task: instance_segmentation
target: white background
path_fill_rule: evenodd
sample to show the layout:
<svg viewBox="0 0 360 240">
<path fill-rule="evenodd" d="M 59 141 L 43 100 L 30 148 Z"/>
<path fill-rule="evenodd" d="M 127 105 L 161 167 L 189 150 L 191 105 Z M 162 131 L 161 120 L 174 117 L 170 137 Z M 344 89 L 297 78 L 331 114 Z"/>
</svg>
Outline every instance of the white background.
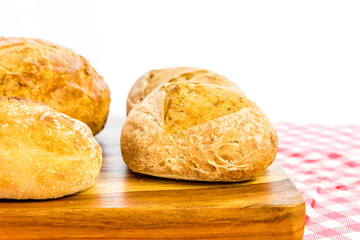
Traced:
<svg viewBox="0 0 360 240">
<path fill-rule="evenodd" d="M 124 114 L 127 94 L 135 80 L 150 69 L 174 66 L 195 66 L 212 70 L 226 76 L 240 86 L 246 94 L 264 110 L 273 122 L 285 121 L 323 123 L 360 123 L 360 1 L 354 1 L 219 1 L 168 1 L 14 1 L 0 1 L 0 34 L 4 36 L 21 36 L 45 39 L 72 49 L 87 58 L 109 85 L 112 93 L 111 113 Z"/>
</svg>

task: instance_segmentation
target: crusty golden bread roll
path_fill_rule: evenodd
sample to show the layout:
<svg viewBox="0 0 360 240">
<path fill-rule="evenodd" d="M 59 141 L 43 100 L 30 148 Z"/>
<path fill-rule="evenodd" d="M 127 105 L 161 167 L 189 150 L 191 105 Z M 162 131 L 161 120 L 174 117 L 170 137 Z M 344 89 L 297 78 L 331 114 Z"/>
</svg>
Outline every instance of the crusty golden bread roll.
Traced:
<svg viewBox="0 0 360 240">
<path fill-rule="evenodd" d="M 46 104 L 55 110 L 81 121 L 87 124 L 95 135 L 103 129 L 108 115 L 110 99 L 110 92 L 108 87 L 102 78 L 86 60 L 69 49 L 42 40 L 22 38 L 0 38 L 0 96 L 15 96 L 33 99 Z"/>
<path fill-rule="evenodd" d="M 171 82 L 176 82 L 185 80 L 215 84 L 233 89 L 242 92 L 238 86 L 223 76 L 220 75 L 205 69 L 200 69 L 193 67 L 177 67 L 173 68 L 168 68 L 157 70 L 153 70 L 147 73 L 141 77 L 135 82 L 128 95 L 127 102 L 127 115 L 134 105 L 140 102 L 150 93 L 156 88 L 164 84 Z"/>
<path fill-rule="evenodd" d="M 267 117 L 259 107 L 244 95 L 231 89 L 215 85 L 197 82 L 181 81 L 164 85 L 150 93 L 141 103 L 135 105 L 129 114 L 124 124 L 121 135 L 121 151 L 124 161 L 132 171 L 155 176 L 177 179 L 208 181 L 242 181 L 252 179 L 262 174 L 273 161 L 277 152 L 277 134 Z"/>
<path fill-rule="evenodd" d="M 0 169 L 0 198 L 13 199 L 48 199 L 57 198 L 84 190 L 93 185 L 101 167 L 102 157 L 102 150 L 86 124 L 55 111 L 46 105 L 29 99 L 14 97 L 0 97 L 0 158 L 1 162 Z"/>
</svg>

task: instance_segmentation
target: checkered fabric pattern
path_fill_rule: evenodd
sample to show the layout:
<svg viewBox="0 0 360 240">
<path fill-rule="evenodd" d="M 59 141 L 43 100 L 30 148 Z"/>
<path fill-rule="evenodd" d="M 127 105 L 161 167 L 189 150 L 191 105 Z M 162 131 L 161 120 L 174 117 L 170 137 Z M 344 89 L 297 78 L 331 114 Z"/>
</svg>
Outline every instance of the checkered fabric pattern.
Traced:
<svg viewBox="0 0 360 240">
<path fill-rule="evenodd" d="M 306 222 L 304 240 L 323 239 L 331 239 L 348 240 L 353 239 L 360 240 L 360 125 L 356 126 L 344 125 L 328 125 L 279 123 L 274 125 L 277 130 L 279 138 L 279 146 L 277 160 L 284 170 L 294 183 L 301 193 L 306 202 Z"/>
</svg>

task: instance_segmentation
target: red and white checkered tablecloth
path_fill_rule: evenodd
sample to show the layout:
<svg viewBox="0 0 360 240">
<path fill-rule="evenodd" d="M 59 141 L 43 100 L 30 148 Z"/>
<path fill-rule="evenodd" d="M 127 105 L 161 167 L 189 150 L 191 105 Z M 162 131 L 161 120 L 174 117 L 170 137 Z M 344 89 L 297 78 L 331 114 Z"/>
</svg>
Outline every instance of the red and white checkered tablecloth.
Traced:
<svg viewBox="0 0 360 240">
<path fill-rule="evenodd" d="M 323 239 L 333 239 L 346 240 L 353 239 L 360 240 L 360 125 L 325 125 L 307 124 L 279 123 L 274 125 L 278 132 L 279 140 L 279 146 L 277 160 L 294 183 L 301 193 L 306 202 L 306 222 L 304 240 Z"/>
</svg>

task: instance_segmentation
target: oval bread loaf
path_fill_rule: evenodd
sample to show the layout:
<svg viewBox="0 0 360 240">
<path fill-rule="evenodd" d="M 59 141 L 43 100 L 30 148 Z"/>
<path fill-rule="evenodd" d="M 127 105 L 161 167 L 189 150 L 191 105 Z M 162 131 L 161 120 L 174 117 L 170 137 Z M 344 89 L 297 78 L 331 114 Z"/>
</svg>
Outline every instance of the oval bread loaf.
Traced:
<svg viewBox="0 0 360 240">
<path fill-rule="evenodd" d="M 109 110 L 110 96 L 109 88 L 102 78 L 86 60 L 69 49 L 42 40 L 22 38 L 0 38 L 0 96 L 15 96 L 33 99 L 46 104 L 55 110 L 85 123 L 89 126 L 94 135 L 101 131 L 105 124 Z"/>
<path fill-rule="evenodd" d="M 13 199 L 48 199 L 57 198 L 84 190 L 93 185 L 100 170 L 102 159 L 102 151 L 92 134 L 90 129 L 84 123 L 57 112 L 43 104 L 29 99 L 13 97 L 0 97 L 0 193 L 0 198 Z"/>
<path fill-rule="evenodd" d="M 132 171 L 167 178 L 206 181 L 242 181 L 252 179 L 262 174 L 273 161 L 276 155 L 278 142 L 276 132 L 267 117 L 257 105 L 248 99 L 245 95 L 227 88 L 205 83 L 182 81 L 167 84 L 155 90 L 144 99 L 141 103 L 137 104 L 129 114 L 124 124 L 121 135 L 121 150 L 124 161 Z"/>
<path fill-rule="evenodd" d="M 223 76 L 220 75 L 205 69 L 200 69 L 193 67 L 177 67 L 173 68 L 168 68 L 157 70 L 153 70 L 145 74 L 136 81 L 130 91 L 128 95 L 127 102 L 127 115 L 134 105 L 140 102 L 150 93 L 156 88 L 162 85 L 170 82 L 187 81 L 192 81 L 215 84 L 226 87 L 230 88 L 237 91 L 242 92 L 238 86 Z"/>
</svg>

